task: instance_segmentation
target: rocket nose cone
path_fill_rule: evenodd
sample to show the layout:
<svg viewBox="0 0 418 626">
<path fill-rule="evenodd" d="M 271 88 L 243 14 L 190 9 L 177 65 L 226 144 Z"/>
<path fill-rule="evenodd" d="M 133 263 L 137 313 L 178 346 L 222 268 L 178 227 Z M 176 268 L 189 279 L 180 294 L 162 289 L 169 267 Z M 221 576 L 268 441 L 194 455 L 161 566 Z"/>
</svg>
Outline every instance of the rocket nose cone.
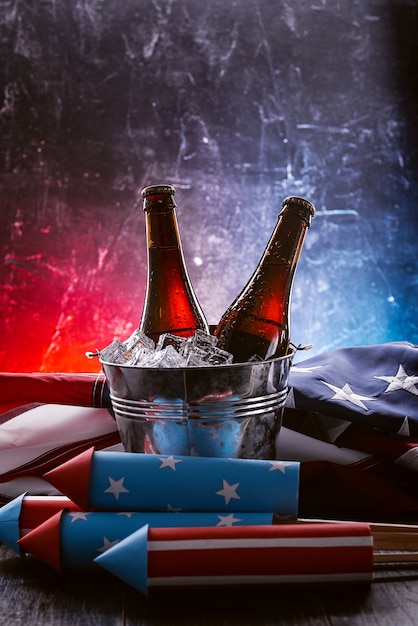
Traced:
<svg viewBox="0 0 418 626">
<path fill-rule="evenodd" d="M 148 595 L 147 556 L 148 525 L 145 525 L 126 538 L 94 559 L 96 563 L 144 595 Z"/>
<path fill-rule="evenodd" d="M 0 541 L 18 553 L 21 552 L 18 542 L 20 535 L 19 519 L 22 507 L 22 504 L 25 494 L 22 495 L 14 499 L 0 508 Z"/>
<path fill-rule="evenodd" d="M 51 484 L 63 494 L 67 496 L 83 510 L 88 510 L 89 506 L 88 497 L 88 492 L 90 471 L 94 448 L 92 447 L 43 475 L 43 478 Z"/>
</svg>

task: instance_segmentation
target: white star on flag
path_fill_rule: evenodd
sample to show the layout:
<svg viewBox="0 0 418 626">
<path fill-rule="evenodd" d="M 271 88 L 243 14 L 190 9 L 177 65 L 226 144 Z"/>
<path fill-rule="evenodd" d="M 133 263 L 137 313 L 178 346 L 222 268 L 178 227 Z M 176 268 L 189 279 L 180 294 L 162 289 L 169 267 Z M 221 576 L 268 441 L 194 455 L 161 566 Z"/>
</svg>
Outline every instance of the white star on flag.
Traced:
<svg viewBox="0 0 418 626">
<path fill-rule="evenodd" d="M 414 376 L 408 375 L 402 365 L 400 363 L 396 376 L 373 376 L 377 379 L 383 380 L 389 383 L 388 387 L 386 388 L 385 393 L 389 392 L 394 391 L 404 390 L 414 395 L 418 395 L 418 389 L 416 386 L 418 383 L 418 376 Z"/>
<path fill-rule="evenodd" d="M 84 512 L 70 512 L 69 514 L 71 518 L 71 523 L 72 523 L 78 520 L 82 520 L 86 521 L 88 513 Z"/>
<path fill-rule="evenodd" d="M 97 552 L 101 553 L 105 552 L 110 548 L 114 546 L 119 543 L 120 540 L 118 539 L 113 541 L 109 541 L 104 535 L 103 540 L 103 546 L 97 549 Z"/>
<path fill-rule="evenodd" d="M 284 475 L 286 472 L 286 467 L 293 464 L 291 463 L 280 461 L 269 461 L 269 462 L 271 466 L 269 470 L 269 472 L 277 470 L 283 473 Z"/>
<path fill-rule="evenodd" d="M 176 464 L 182 462 L 182 460 L 180 459 L 174 459 L 173 455 L 166 458 L 158 458 L 161 462 L 160 469 L 167 467 L 171 468 L 174 471 L 176 471 Z"/>
<path fill-rule="evenodd" d="M 217 526 L 223 526 L 227 527 L 232 526 L 235 522 L 239 522 L 242 520 L 234 517 L 234 514 L 229 514 L 224 516 L 222 515 L 218 515 L 219 520 L 220 520 Z"/>
<path fill-rule="evenodd" d="M 335 400 L 340 400 L 347 401 L 367 411 L 368 410 L 367 406 L 363 404 L 362 400 L 368 401 L 372 401 L 375 399 L 368 397 L 362 396 L 353 392 L 347 382 L 344 387 L 340 388 L 325 382 L 326 381 L 321 381 L 325 385 L 335 392 L 335 395 L 330 399 Z"/>
<path fill-rule="evenodd" d="M 401 426 L 397 432 L 396 434 L 406 437 L 410 437 L 409 419 L 406 415 Z"/>
<path fill-rule="evenodd" d="M 129 489 L 128 491 L 123 485 L 123 483 L 125 479 L 124 477 L 116 481 L 114 480 L 110 477 L 108 477 L 109 479 L 110 486 L 103 492 L 108 493 L 112 493 L 115 497 L 116 500 L 118 500 L 121 493 L 129 493 Z"/>
<path fill-rule="evenodd" d="M 223 489 L 216 492 L 216 495 L 220 495 L 224 497 L 225 499 L 225 504 L 229 504 L 230 500 L 233 499 L 240 499 L 240 496 L 236 493 L 236 489 L 237 489 L 240 483 L 236 483 L 232 485 L 230 485 L 227 481 L 223 479 Z"/>
</svg>

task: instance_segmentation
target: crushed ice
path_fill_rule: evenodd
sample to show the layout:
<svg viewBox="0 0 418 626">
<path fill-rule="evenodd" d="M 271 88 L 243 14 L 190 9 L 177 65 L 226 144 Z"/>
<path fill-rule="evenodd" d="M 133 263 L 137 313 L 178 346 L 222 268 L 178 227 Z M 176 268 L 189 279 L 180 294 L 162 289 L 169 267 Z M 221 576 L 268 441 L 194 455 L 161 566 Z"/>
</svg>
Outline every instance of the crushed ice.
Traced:
<svg viewBox="0 0 418 626">
<path fill-rule="evenodd" d="M 168 368 L 198 366 L 212 366 L 232 363 L 233 355 L 217 347 L 217 338 L 198 329 L 193 336 L 186 338 L 167 333 L 162 334 L 159 338 L 157 344 L 137 328 L 132 335 L 124 341 L 115 340 L 99 352 L 101 360 L 111 363 L 131 366 L 161 368 Z"/>
</svg>

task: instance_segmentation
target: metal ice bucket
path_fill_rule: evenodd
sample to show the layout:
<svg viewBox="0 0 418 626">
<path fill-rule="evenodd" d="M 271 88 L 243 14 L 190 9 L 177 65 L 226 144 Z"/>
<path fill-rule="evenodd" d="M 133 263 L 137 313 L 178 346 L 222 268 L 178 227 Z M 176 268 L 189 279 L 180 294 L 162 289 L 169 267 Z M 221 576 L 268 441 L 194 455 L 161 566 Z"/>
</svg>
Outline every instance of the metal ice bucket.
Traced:
<svg viewBox="0 0 418 626">
<path fill-rule="evenodd" d="M 174 455 L 267 459 L 275 458 L 275 440 L 281 426 L 283 410 L 288 391 L 288 376 L 294 352 L 286 356 L 266 361 L 202 367 L 162 368 L 150 368 L 119 365 L 100 360 L 108 382 L 112 404 L 121 439 L 126 451 Z"/>
</svg>

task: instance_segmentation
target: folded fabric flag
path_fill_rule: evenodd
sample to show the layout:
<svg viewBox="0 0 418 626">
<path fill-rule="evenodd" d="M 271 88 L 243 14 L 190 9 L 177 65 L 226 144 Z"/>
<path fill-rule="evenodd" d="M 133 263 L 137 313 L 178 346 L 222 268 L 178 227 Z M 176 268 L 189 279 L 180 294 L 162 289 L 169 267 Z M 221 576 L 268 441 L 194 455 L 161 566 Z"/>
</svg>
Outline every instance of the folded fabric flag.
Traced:
<svg viewBox="0 0 418 626">
<path fill-rule="evenodd" d="M 367 524 L 288 524 L 290 525 L 260 527 L 164 529 L 143 527 L 97 557 L 95 562 L 147 596 L 148 588 L 240 586 L 371 582 L 373 575 L 373 540 L 370 528 Z"/>
<path fill-rule="evenodd" d="M 95 451 L 90 449 L 44 475 L 47 480 L 84 510 L 139 511 L 192 511 L 201 512 L 216 511 L 239 512 L 273 512 L 283 517 L 296 519 L 298 511 L 299 463 L 282 461 L 163 455 L 155 455 L 140 453 Z"/>
<path fill-rule="evenodd" d="M 25 477 L 9 480 L 0 483 L 0 507 L 6 504 L 23 493 L 46 496 L 55 496 L 60 495 L 56 489 L 46 481 L 36 476 L 25 476 Z"/>
<path fill-rule="evenodd" d="M 40 476 L 51 467 L 54 467 L 93 445 L 100 448 L 112 445 L 120 441 L 115 421 L 106 409 L 101 409 L 56 405 L 40 405 L 28 410 L 23 409 L 18 415 L 14 411 L 14 417 L 0 425 L 0 483 L 27 476 Z"/>
<path fill-rule="evenodd" d="M 106 407 L 110 405 L 109 395 L 103 374 L 28 374 L 0 372 L 0 505 L 27 491 L 33 495 L 56 494 L 56 489 L 51 489 L 51 485 L 42 479 L 42 474 L 93 445 L 98 449 L 106 449 L 121 443 L 116 423 Z"/>
<path fill-rule="evenodd" d="M 376 456 L 390 463 L 394 463 L 399 466 L 414 471 L 418 471 L 418 446 L 417 442 L 408 440 L 402 437 L 390 436 L 375 429 L 371 430 L 349 423 L 327 417 L 324 421 L 324 427 L 327 428 L 328 434 L 331 441 L 339 446 L 348 447 L 355 447 L 359 450 Z M 339 422 L 338 427 L 338 432 L 335 432 L 336 422 Z"/>
<path fill-rule="evenodd" d="M 384 344 L 347 348 L 324 353 L 294 365 L 291 369 L 289 377 L 289 394 L 286 406 L 321 413 L 390 433 L 418 437 L 418 346 L 405 342 L 393 342 Z"/>
<path fill-rule="evenodd" d="M 297 410 L 286 409 L 284 415 L 284 426 L 276 443 L 277 454 L 282 455 L 284 450 L 289 454 L 288 458 L 292 459 L 296 456 L 298 461 L 315 460 L 322 459 L 346 465 L 351 464 L 368 471 L 373 471 L 383 476 L 391 474 L 393 478 L 407 476 L 407 472 L 418 472 L 418 443 L 412 439 L 386 433 L 377 429 L 359 425 L 323 414 Z"/>
<path fill-rule="evenodd" d="M 411 467 L 400 464 L 388 454 L 388 443 L 383 447 L 387 454 L 379 456 L 380 437 L 387 439 L 387 436 L 374 429 L 369 429 L 367 436 L 369 447 L 374 452 L 370 452 L 354 449 L 357 441 L 354 435 L 351 446 L 342 447 L 328 440 L 321 415 L 303 411 L 285 410 L 284 424 L 277 439 L 277 456 L 300 461 L 299 515 L 305 517 L 335 518 L 357 520 L 392 521 L 396 522 L 407 521 L 415 523 L 418 515 L 418 484 L 416 470 Z M 395 440 L 393 452 L 398 452 L 402 442 Z M 418 446 L 409 442 L 404 442 L 407 446 Z"/>
<path fill-rule="evenodd" d="M 343 349 L 322 354 L 292 366 L 289 378 L 290 391 L 284 413 L 284 425 L 277 440 L 277 454 L 301 462 L 300 510 L 321 516 L 344 515 L 351 519 L 376 519 L 392 521 L 406 520 L 415 521 L 418 510 L 418 488 L 416 472 L 418 468 L 418 348 L 404 341 L 386 344 Z M 313 476 L 328 484 L 333 497 L 326 499 Z"/>
<path fill-rule="evenodd" d="M 352 466 L 345 466 L 325 461 L 301 462 L 299 502 L 299 517 L 401 523 L 416 523 L 418 516 L 418 498 L 410 494 L 408 488 L 391 481 Z"/>
<path fill-rule="evenodd" d="M 273 513 L 250 513 L 230 514 L 223 512 L 194 512 L 182 513 L 160 512 L 72 512 L 64 510 L 57 513 L 18 540 L 18 546 L 24 553 L 29 553 L 58 571 L 96 568 L 94 558 L 145 525 L 162 528 L 205 527 L 227 527 L 261 525 L 272 525 Z"/>
</svg>

